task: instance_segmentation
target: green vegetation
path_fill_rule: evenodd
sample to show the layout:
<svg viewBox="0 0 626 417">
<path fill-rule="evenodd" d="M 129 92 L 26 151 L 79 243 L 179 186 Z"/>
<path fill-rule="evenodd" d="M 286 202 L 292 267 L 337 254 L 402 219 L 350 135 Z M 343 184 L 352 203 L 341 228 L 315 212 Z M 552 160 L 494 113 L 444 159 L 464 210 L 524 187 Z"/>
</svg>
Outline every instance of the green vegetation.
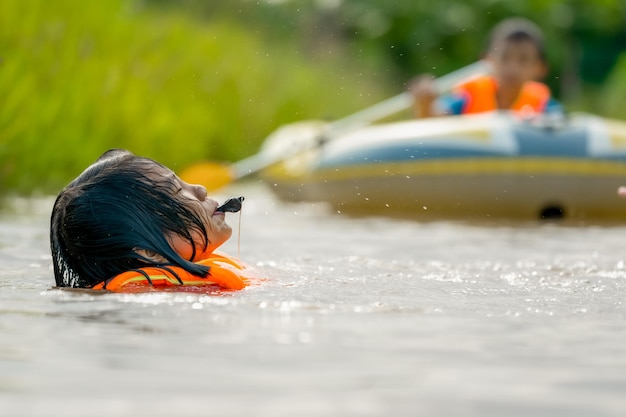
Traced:
<svg viewBox="0 0 626 417">
<path fill-rule="evenodd" d="M 514 16 L 523 16 L 537 23 L 544 30 L 551 73 L 546 81 L 561 99 L 571 103 L 592 101 L 600 90 L 626 46 L 626 2 L 621 0 L 439 0 L 434 2 L 410 0 L 284 0 L 209 2 L 202 0 L 145 0 L 153 4 L 183 7 L 200 17 L 229 16 L 259 30 L 271 27 L 276 36 L 292 36 L 320 50 L 325 50 L 330 42 L 353 62 L 366 63 L 372 61 L 393 75 L 393 80 L 398 88 L 408 78 L 418 73 L 428 72 L 441 75 L 477 59 L 483 51 L 489 31 L 501 20 Z M 591 109 L 604 111 L 602 96 Z"/>
<path fill-rule="evenodd" d="M 71 0 L 3 0 L 0 9 L 0 190 L 55 192 L 108 148 L 121 147 L 158 160 L 178 170 L 200 160 L 236 160 L 255 153 L 263 139 L 278 126 L 298 120 L 338 118 L 402 91 L 407 78 L 425 72 L 441 75 L 478 59 L 490 28 L 503 18 L 519 14 L 535 21 L 545 30 L 551 70 L 547 83 L 570 110 L 588 110 L 606 116 L 625 118 L 626 56 L 622 50 L 626 40 L 626 3 L 622 0 L 442 0 L 438 2 L 363 0 L 231 0 L 225 1 L 187 0 L 111 0 L 90 2 Z"/>
<path fill-rule="evenodd" d="M 340 117 L 384 97 L 379 81 L 357 76 L 358 71 L 339 59 L 311 62 L 287 41 L 267 43 L 262 35 L 225 19 L 201 22 L 178 10 L 133 9 L 135 2 L 118 0 L 83 2 L 68 0 L 11 0 L 3 2 L 0 18 L 0 58 L 0 188 L 26 192 L 37 190 L 54 193 L 108 148 L 122 147 L 156 159 L 176 169 L 204 159 L 235 160 L 254 153 L 265 136 L 281 124 L 307 118 Z"/>
</svg>

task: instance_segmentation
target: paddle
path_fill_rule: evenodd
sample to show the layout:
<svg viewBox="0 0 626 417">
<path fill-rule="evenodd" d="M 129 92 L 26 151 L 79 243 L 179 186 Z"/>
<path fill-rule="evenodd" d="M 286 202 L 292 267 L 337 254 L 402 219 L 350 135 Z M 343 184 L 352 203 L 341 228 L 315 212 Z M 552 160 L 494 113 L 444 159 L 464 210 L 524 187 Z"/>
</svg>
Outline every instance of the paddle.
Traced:
<svg viewBox="0 0 626 417">
<path fill-rule="evenodd" d="M 357 129 L 369 123 L 391 115 L 407 108 L 413 104 L 413 95 L 409 92 L 404 92 L 379 103 L 338 120 L 325 125 L 316 140 L 310 141 L 307 147 L 301 147 L 279 154 L 261 152 L 229 165 L 221 163 L 211 162 L 198 163 L 182 171 L 179 176 L 188 183 L 202 184 L 210 191 L 216 190 L 232 182 L 256 173 L 307 150 L 320 146 L 324 143 L 352 130 Z M 434 80 L 435 87 L 440 93 L 450 89 L 460 82 L 472 76 L 488 72 L 490 66 L 486 62 L 480 61 L 464 67 Z"/>
</svg>

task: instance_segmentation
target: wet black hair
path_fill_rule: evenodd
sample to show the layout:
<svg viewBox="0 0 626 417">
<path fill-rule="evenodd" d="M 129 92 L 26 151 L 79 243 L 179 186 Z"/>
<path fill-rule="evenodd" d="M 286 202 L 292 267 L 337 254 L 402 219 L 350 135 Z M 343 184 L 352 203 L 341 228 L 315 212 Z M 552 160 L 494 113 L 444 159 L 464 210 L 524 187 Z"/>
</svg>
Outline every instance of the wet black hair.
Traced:
<svg viewBox="0 0 626 417">
<path fill-rule="evenodd" d="M 115 149 L 105 153 L 65 188 L 59 194 L 52 209 L 50 232 L 50 241 L 56 285 L 60 287 L 90 288 L 123 272 L 148 266 L 177 266 L 194 275 L 206 277 L 210 268 L 190 262 L 177 254 L 168 241 L 166 235 L 172 233 L 180 236 L 192 245 L 194 258 L 197 244 L 202 244 L 205 250 L 209 242 L 202 218 L 175 196 L 177 185 L 173 179 L 156 174 L 155 169 L 163 166 L 150 159 L 137 156 L 128 151 Z M 154 252 L 166 259 L 167 263 L 159 265 L 137 253 L 138 248 Z M 193 235 L 202 236 L 202 242 L 194 242 Z"/>
<path fill-rule="evenodd" d="M 547 59 L 542 30 L 534 23 L 526 18 L 516 17 L 503 20 L 493 28 L 488 39 L 488 43 L 485 52 L 486 56 L 496 44 L 502 42 L 513 42 L 530 41 L 535 45 L 540 59 L 545 63 Z"/>
</svg>

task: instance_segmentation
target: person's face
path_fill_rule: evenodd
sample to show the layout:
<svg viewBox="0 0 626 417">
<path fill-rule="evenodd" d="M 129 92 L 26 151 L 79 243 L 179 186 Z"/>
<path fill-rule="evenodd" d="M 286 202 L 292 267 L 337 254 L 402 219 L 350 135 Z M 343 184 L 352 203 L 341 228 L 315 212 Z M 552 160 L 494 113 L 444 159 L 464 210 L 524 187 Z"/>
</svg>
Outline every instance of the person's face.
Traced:
<svg viewBox="0 0 626 417">
<path fill-rule="evenodd" d="M 487 57 L 492 62 L 494 75 L 501 87 L 519 88 L 526 82 L 543 78 L 547 69 L 546 65 L 540 56 L 537 46 L 530 40 L 506 40 L 497 43 L 492 47 Z"/>
<path fill-rule="evenodd" d="M 207 192 L 205 186 L 189 184 L 182 180 L 170 170 L 164 167 L 159 166 L 156 173 L 167 177 L 174 186 L 172 190 L 173 197 L 184 204 L 201 218 L 204 225 L 209 242 L 206 250 L 202 252 L 202 237 L 195 231 L 195 237 L 192 233 L 196 249 L 196 256 L 192 259 L 193 248 L 189 241 L 178 235 L 174 234 L 169 235 L 168 238 L 173 249 L 183 258 L 191 261 L 199 259 L 202 253 L 210 253 L 229 239 L 232 233 L 232 229 L 225 221 L 225 214 L 222 212 L 215 212 L 219 202 L 207 197 Z"/>
</svg>

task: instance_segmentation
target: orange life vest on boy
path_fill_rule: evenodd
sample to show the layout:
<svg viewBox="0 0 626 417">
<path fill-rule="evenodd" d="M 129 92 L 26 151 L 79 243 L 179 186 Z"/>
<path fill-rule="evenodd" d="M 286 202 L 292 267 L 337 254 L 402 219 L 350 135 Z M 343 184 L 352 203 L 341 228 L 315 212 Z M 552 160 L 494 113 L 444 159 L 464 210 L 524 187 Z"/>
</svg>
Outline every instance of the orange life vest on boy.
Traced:
<svg viewBox="0 0 626 417">
<path fill-rule="evenodd" d="M 106 290 L 114 292 L 134 293 L 155 290 L 199 292 L 209 292 L 216 289 L 237 290 L 245 288 L 250 280 L 258 279 L 245 265 L 223 254 L 213 253 L 204 259 L 195 262 L 210 267 L 209 274 L 205 277 L 193 275 L 181 268 L 176 266 L 154 267 L 147 267 L 128 271 L 120 274 L 108 280 L 95 285 L 92 289 L 97 290 Z"/>
<path fill-rule="evenodd" d="M 459 86 L 455 89 L 456 93 L 461 95 L 466 100 L 461 114 L 468 114 L 492 111 L 499 109 L 496 99 L 497 85 L 496 80 L 490 76 L 483 76 L 471 80 Z M 523 85 L 517 98 L 513 104 L 509 109 L 516 111 L 528 111 L 540 113 L 545 111 L 547 105 L 550 100 L 551 96 L 549 88 L 545 84 L 535 81 L 528 81 Z"/>
</svg>

